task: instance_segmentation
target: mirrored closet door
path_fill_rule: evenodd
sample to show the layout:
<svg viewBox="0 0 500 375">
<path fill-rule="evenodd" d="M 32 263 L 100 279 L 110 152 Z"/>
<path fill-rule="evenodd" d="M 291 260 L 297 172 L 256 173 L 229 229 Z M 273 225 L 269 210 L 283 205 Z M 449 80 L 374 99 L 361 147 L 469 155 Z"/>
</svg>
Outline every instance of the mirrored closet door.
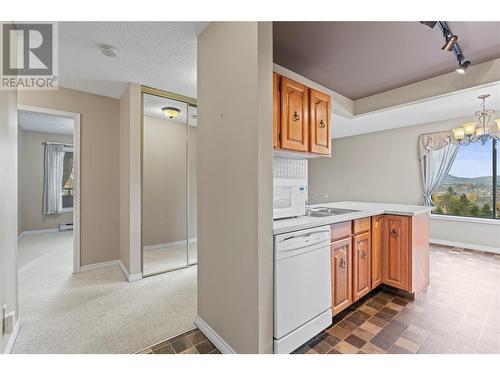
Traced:
<svg viewBox="0 0 500 375">
<path fill-rule="evenodd" d="M 143 93 L 142 203 L 142 247 L 143 275 L 147 276 L 182 268 L 196 263 L 196 190 L 195 186 L 196 182 L 196 132 L 192 122 L 196 120 L 196 107 L 185 102 L 157 95 Z"/>
</svg>

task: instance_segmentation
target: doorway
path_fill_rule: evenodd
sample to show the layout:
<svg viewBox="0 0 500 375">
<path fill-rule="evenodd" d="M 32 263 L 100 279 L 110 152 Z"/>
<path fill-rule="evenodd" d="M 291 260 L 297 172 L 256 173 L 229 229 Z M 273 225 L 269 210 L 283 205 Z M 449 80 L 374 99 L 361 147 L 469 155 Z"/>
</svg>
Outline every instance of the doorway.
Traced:
<svg viewBox="0 0 500 375">
<path fill-rule="evenodd" d="M 71 259 L 68 264 L 55 264 L 70 273 L 80 273 L 80 114 L 43 108 L 19 105 L 18 110 L 18 174 L 19 178 L 18 205 L 19 270 L 40 262 L 42 258 L 46 259 L 50 257 L 49 252 L 56 248 L 64 248 L 65 259 Z M 55 259 L 63 259 L 53 254 Z"/>
<path fill-rule="evenodd" d="M 143 88 L 142 97 L 142 110 L 143 116 L 142 133 L 142 276 L 148 276 L 188 267 L 197 264 L 196 190 L 196 167 L 197 109 L 195 100 L 153 89 Z"/>
</svg>

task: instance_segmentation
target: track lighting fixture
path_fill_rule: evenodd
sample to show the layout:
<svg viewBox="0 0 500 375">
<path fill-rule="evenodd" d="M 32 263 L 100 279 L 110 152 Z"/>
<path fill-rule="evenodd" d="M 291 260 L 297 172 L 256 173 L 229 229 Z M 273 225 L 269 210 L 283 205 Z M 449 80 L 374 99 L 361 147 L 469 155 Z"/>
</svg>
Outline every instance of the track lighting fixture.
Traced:
<svg viewBox="0 0 500 375">
<path fill-rule="evenodd" d="M 433 29 L 437 23 L 442 33 L 445 40 L 445 44 L 443 45 L 442 50 L 447 51 L 453 52 L 457 60 L 458 65 L 455 71 L 461 74 L 465 74 L 467 69 L 471 64 L 470 60 L 465 60 L 464 56 L 458 42 L 458 36 L 452 33 L 448 25 L 445 21 L 420 21 L 420 23 L 429 27 Z"/>
<path fill-rule="evenodd" d="M 452 51 L 458 39 L 459 38 L 455 35 L 451 35 L 447 40 L 445 44 L 441 49 L 447 51 Z"/>
<path fill-rule="evenodd" d="M 465 74 L 467 69 L 471 63 L 471 62 L 467 60 L 467 61 L 462 62 L 463 59 L 462 57 L 462 60 L 459 60 L 459 65 L 455 71 L 461 74 Z"/>
<path fill-rule="evenodd" d="M 438 21 L 420 21 L 420 23 L 425 25 L 431 28 L 431 29 L 434 28 Z"/>
</svg>

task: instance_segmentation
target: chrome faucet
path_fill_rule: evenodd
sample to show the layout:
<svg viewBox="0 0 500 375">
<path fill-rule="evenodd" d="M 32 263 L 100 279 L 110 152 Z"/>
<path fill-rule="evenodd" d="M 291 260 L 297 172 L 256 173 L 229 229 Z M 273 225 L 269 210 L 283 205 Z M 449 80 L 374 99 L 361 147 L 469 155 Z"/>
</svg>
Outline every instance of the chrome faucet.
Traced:
<svg viewBox="0 0 500 375">
<path fill-rule="evenodd" d="M 305 201 L 306 210 L 307 209 L 308 209 L 311 202 L 311 201 L 316 200 L 322 198 L 326 199 L 327 197 L 328 199 L 328 195 L 327 193 L 323 193 L 314 196 Z"/>
</svg>

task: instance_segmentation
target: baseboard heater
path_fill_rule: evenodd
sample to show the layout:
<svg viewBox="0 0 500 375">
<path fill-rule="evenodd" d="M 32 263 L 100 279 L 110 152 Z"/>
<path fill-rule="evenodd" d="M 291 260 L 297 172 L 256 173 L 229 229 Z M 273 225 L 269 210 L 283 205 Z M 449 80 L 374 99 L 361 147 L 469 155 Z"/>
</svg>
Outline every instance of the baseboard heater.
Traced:
<svg viewBox="0 0 500 375">
<path fill-rule="evenodd" d="M 73 223 L 68 223 L 70 224 L 60 224 L 59 226 L 59 230 L 60 232 L 65 231 L 72 231 L 73 229 Z"/>
</svg>

